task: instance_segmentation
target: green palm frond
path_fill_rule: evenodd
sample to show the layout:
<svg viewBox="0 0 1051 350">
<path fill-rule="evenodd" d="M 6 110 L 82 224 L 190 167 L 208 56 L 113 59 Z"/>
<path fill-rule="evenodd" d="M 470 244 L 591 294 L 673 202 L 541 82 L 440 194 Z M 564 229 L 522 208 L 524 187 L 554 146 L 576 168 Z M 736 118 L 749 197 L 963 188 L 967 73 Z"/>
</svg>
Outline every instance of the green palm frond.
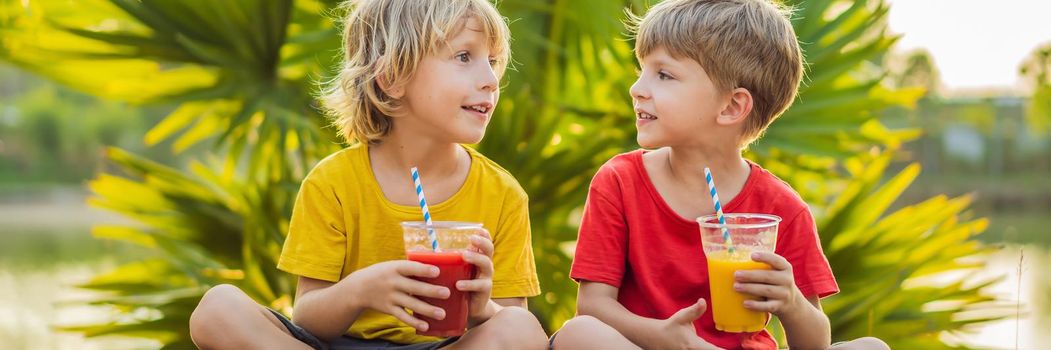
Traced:
<svg viewBox="0 0 1051 350">
<path fill-rule="evenodd" d="M 793 22 L 805 59 L 805 76 L 796 100 L 792 107 L 776 120 L 761 139 L 750 147 L 750 157 L 781 177 L 793 177 L 801 182 L 792 183 L 808 202 L 824 202 L 824 196 L 834 192 L 841 182 L 828 180 L 842 178 L 844 174 L 836 169 L 837 160 L 867 151 L 876 144 L 894 147 L 920 136 L 917 129 L 889 130 L 877 120 L 879 111 L 892 106 L 912 107 L 923 94 L 922 88 L 890 89 L 884 82 L 887 72 L 880 62 L 898 37 L 887 33 L 886 20 L 889 3 L 881 0 L 852 1 L 832 0 L 796 0 L 785 2 L 796 10 Z"/>
<path fill-rule="evenodd" d="M 560 245 L 576 238 L 576 224 L 569 219 L 582 203 L 594 170 L 606 160 L 629 145 L 633 138 L 631 105 L 627 90 L 634 78 L 631 45 L 623 39 L 622 3 L 607 1 L 555 1 L 543 4 L 535 1 L 506 0 L 499 3 L 501 11 L 510 18 L 515 67 L 507 73 L 506 84 L 499 107 L 479 149 L 514 174 L 530 196 L 530 208 L 538 270 L 543 290 L 542 301 L 531 303 L 531 307 L 552 331 L 575 314 L 576 285 L 568 277 L 569 258 Z"/>
<path fill-rule="evenodd" d="M 230 168 L 244 151 L 249 157 L 247 174 L 275 179 L 297 175 L 308 164 L 331 151 L 332 134 L 323 130 L 324 120 L 313 106 L 312 83 L 322 77 L 333 60 L 338 40 L 332 21 L 320 15 L 323 4 L 303 0 L 294 5 L 290 0 L 192 1 L 91 0 L 76 2 L 5 2 L 3 8 L 9 17 L 1 31 L 0 58 L 74 88 L 100 97 L 142 104 L 182 104 L 145 137 L 150 145 L 178 136 L 173 145 L 176 153 L 205 140 L 214 140 L 216 147 L 230 154 Z M 301 21 L 289 26 L 293 18 Z"/>
<path fill-rule="evenodd" d="M 852 176 L 843 192 L 836 198 L 818 224 L 826 254 L 843 292 L 822 302 L 831 322 L 835 339 L 849 339 L 864 336 L 878 336 L 895 348 L 949 348 L 938 339 L 942 331 L 960 332 L 970 325 L 1007 316 L 1013 309 L 980 291 L 996 280 L 974 280 L 974 273 L 982 266 L 978 262 L 997 248 L 985 246 L 973 239 L 989 225 L 986 219 L 973 219 L 968 209 L 972 202 L 970 197 L 949 198 L 940 196 L 892 211 L 888 210 L 919 174 L 919 165 L 913 164 L 881 183 L 893 155 L 890 151 L 875 156 L 867 155 L 847 161 Z M 981 314 L 977 318 L 966 315 Z"/>
<path fill-rule="evenodd" d="M 284 236 L 291 200 L 297 186 L 289 183 L 268 187 L 212 171 L 202 164 L 194 164 L 192 173 L 185 173 L 115 149 L 109 149 L 108 159 L 125 173 L 121 176 L 103 174 L 88 184 L 95 196 L 88 200 L 94 206 L 118 212 L 137 222 L 131 225 L 106 225 L 94 227 L 93 233 L 97 238 L 118 240 L 139 245 L 152 251 L 158 258 L 129 263 L 96 277 L 79 287 L 105 292 L 105 296 L 92 300 L 91 304 L 112 306 L 121 311 L 113 320 L 87 325 L 65 325 L 59 329 L 95 336 L 115 334 L 158 339 L 172 349 L 193 349 L 188 330 L 188 316 L 209 286 L 224 283 L 236 284 L 258 301 L 280 310 L 289 310 L 295 279 L 274 269 Z M 142 316 L 143 309 L 153 311 Z"/>
</svg>

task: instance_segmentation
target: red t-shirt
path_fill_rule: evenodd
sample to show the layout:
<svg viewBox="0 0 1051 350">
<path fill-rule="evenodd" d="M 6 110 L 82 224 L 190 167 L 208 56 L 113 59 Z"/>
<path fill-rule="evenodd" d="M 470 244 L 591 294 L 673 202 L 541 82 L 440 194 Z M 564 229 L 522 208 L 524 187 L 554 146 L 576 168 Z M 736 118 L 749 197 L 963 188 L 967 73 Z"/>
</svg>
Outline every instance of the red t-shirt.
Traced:
<svg viewBox="0 0 1051 350">
<path fill-rule="evenodd" d="M 619 288 L 618 300 L 625 308 L 642 317 L 664 319 L 703 298 L 710 303 L 706 258 L 702 248 L 698 222 L 681 217 L 670 208 L 656 190 L 643 165 L 643 149 L 615 156 L 601 167 L 592 181 L 583 216 L 571 274 L 572 279 L 605 283 Z M 752 162 L 750 174 L 741 192 L 724 206 L 724 212 L 740 212 L 773 214 L 781 217 L 775 251 L 793 265 L 795 282 L 803 295 L 824 297 L 838 292 L 838 287 L 822 250 L 813 218 L 806 204 L 790 186 Z M 717 346 L 728 349 L 777 349 L 774 340 L 766 330 L 754 333 L 729 333 L 716 330 L 710 308 L 694 323 L 698 336 Z"/>
</svg>

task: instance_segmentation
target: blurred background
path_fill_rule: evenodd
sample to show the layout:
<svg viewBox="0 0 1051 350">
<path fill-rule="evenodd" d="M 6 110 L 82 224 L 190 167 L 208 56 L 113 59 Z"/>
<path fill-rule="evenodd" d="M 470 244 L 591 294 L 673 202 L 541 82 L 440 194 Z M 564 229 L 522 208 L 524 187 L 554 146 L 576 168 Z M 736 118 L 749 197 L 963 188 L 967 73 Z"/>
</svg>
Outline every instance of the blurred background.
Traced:
<svg viewBox="0 0 1051 350">
<path fill-rule="evenodd" d="M 148 1 L 124 0 L 0 0 L 0 343 L 4 349 L 190 349 L 186 319 L 205 289 L 220 282 L 237 284 L 262 303 L 288 313 L 295 280 L 274 268 L 298 183 L 316 161 L 341 147 L 314 102 L 318 84 L 331 76 L 339 53 L 337 0 Z M 901 349 L 973 348 L 1034 349 L 1050 341 L 1051 276 L 1038 270 L 1051 262 L 1051 148 L 1051 26 L 1044 25 L 1051 6 L 1047 1 L 910 0 L 792 0 L 795 26 L 808 60 L 807 77 L 796 103 L 747 154 L 793 185 L 813 207 L 824 247 L 843 292 L 823 301 L 838 341 L 872 334 Z M 507 74 L 499 108 L 479 149 L 514 174 L 529 194 L 536 256 L 544 293 L 529 304 L 550 332 L 574 314 L 576 285 L 567 278 L 580 211 L 592 173 L 611 155 L 636 148 L 629 93 L 636 63 L 622 24 L 624 8 L 642 14 L 649 0 L 501 0 L 497 7 L 511 21 L 515 66 Z"/>
</svg>

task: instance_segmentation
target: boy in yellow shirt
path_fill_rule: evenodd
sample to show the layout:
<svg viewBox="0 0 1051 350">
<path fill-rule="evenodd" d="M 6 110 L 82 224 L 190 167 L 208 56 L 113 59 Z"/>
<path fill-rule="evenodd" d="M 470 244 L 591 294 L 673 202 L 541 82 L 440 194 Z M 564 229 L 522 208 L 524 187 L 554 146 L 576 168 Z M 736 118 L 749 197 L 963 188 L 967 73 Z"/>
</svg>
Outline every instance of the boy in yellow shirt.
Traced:
<svg viewBox="0 0 1051 350">
<path fill-rule="evenodd" d="M 298 195 L 278 268 L 299 277 L 292 321 L 259 305 L 234 286 L 216 286 L 205 295 L 191 317 L 191 336 L 197 346 L 207 349 L 436 349 L 545 349 L 546 337 L 537 319 L 525 309 L 527 297 L 540 294 L 531 247 L 526 193 L 507 171 L 474 150 L 460 145 L 480 142 L 499 96 L 499 80 L 509 59 L 507 25 L 487 0 L 356 0 L 346 21 L 344 35 L 345 57 L 341 71 L 325 94 L 326 106 L 342 136 L 357 143 L 322 160 L 306 177 Z M 473 252 L 464 252 L 464 260 L 478 268 L 477 279 L 458 282 L 456 288 L 469 294 L 468 331 L 463 336 L 444 339 L 418 335 L 429 326 L 414 315 L 443 319 L 446 311 L 422 301 L 419 297 L 448 298 L 449 289 L 419 281 L 412 277 L 437 277 L 438 267 L 406 260 L 400 221 L 418 221 L 422 217 L 409 169 L 418 166 L 431 203 L 430 214 L 438 220 L 480 222 L 490 233 L 472 237 Z"/>
</svg>

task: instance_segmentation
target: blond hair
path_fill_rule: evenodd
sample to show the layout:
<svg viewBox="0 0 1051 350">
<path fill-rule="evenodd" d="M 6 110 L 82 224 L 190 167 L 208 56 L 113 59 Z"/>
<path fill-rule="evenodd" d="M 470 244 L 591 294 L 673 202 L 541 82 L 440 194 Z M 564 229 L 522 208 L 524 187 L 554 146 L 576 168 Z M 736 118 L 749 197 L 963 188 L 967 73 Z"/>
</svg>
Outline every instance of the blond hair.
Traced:
<svg viewBox="0 0 1051 350">
<path fill-rule="evenodd" d="M 404 87 L 416 72 L 417 66 L 426 55 L 439 52 L 455 34 L 464 29 L 468 19 L 476 19 L 481 25 L 490 49 L 496 57 L 497 64 L 494 68 L 499 78 L 502 74 L 509 59 L 509 32 L 506 22 L 488 0 L 348 0 L 342 7 L 350 11 L 344 20 L 343 41 L 343 59 L 339 73 L 324 89 L 321 96 L 325 112 L 331 117 L 339 135 L 347 142 L 377 143 L 392 131 L 392 116 L 398 115 L 402 102 L 386 93 Z"/>
<path fill-rule="evenodd" d="M 763 0 L 667 0 L 654 6 L 641 18 L 629 15 L 629 25 L 636 38 L 635 54 L 641 58 L 662 47 L 673 57 L 685 57 L 698 61 L 719 90 L 728 92 L 736 88 L 746 88 L 753 96 L 753 110 L 744 123 L 740 146 L 745 147 L 760 136 L 770 124 L 790 106 L 794 99 L 803 75 L 802 54 L 793 28 L 789 20 L 791 10 L 781 5 Z"/>
</svg>

